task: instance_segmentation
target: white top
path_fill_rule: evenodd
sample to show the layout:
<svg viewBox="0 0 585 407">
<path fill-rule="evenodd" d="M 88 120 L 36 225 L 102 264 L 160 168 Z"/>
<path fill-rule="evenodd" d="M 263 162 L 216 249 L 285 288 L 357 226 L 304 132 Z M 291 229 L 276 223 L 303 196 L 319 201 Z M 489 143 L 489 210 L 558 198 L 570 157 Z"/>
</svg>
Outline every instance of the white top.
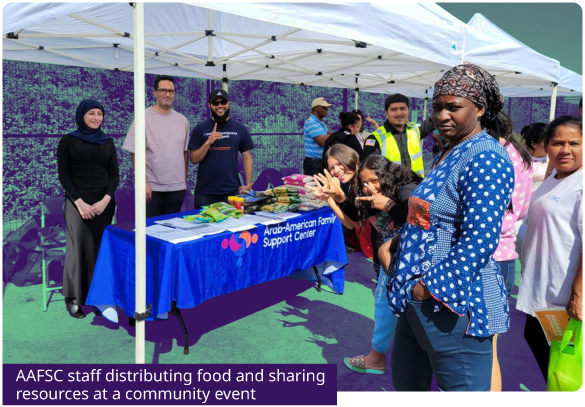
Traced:
<svg viewBox="0 0 585 407">
<path fill-rule="evenodd" d="M 568 302 L 571 292 L 571 286 L 577 270 L 582 248 L 582 196 L 583 190 L 582 171 L 580 170 L 570 176 L 560 180 L 550 175 L 534 193 L 531 201 L 527 218 L 527 227 L 521 253 L 522 275 L 516 308 L 521 311 L 534 316 L 533 310 L 547 307 L 552 305 L 565 306 Z"/>
<path fill-rule="evenodd" d="M 185 167 L 184 153 L 188 150 L 189 134 L 189 125 L 187 119 L 181 114 L 173 110 L 168 114 L 160 114 L 152 107 L 145 109 L 146 131 L 146 177 L 153 191 L 165 192 L 182 190 L 186 189 Z M 135 153 L 135 126 L 133 122 L 123 145 L 123 149 Z"/>
<path fill-rule="evenodd" d="M 532 178 L 532 192 L 534 192 L 544 181 L 549 160 L 548 155 L 541 157 L 537 157 L 531 156 L 532 162 L 533 173 Z"/>
</svg>

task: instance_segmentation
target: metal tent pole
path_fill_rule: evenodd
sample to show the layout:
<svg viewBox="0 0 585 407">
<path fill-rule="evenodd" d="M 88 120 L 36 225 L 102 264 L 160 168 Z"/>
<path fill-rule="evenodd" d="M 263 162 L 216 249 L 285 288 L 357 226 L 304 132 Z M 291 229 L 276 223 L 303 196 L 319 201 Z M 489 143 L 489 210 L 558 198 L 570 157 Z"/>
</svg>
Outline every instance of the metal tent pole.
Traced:
<svg viewBox="0 0 585 407">
<path fill-rule="evenodd" d="M 429 89 L 425 90 L 425 97 L 424 102 L 423 115 L 422 122 L 423 120 L 423 123 L 426 118 L 427 111 L 428 97 L 428 90 Z"/>
<path fill-rule="evenodd" d="M 356 75 L 355 81 L 355 85 L 354 100 L 354 109 L 357 110 L 358 110 L 358 97 L 359 91 L 358 82 L 358 78 Z"/>
<path fill-rule="evenodd" d="M 222 84 L 222 88 L 229 94 L 228 89 L 228 83 L 227 68 L 226 64 L 223 64 Z"/>
<path fill-rule="evenodd" d="M 136 257 L 135 262 L 135 316 L 136 320 L 135 331 L 135 364 L 145 364 L 145 320 L 137 316 L 145 313 L 146 307 L 146 238 L 145 229 L 146 225 L 145 164 L 145 61 L 144 38 L 144 3 L 134 3 L 134 99 L 135 121 L 135 210 L 136 217 L 135 234 Z"/>
<path fill-rule="evenodd" d="M 558 84 L 554 82 L 552 82 L 553 90 L 552 89 L 551 103 L 550 114 L 549 119 L 551 123 L 554 120 L 555 116 L 556 107 L 556 103 L 558 88 Z"/>
</svg>

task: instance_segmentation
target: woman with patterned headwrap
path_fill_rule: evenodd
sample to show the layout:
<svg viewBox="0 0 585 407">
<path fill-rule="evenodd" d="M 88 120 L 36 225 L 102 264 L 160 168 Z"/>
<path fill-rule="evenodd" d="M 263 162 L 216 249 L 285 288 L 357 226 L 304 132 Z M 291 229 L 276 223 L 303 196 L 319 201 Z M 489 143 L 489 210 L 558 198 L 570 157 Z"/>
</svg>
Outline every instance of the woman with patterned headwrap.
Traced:
<svg viewBox="0 0 585 407">
<path fill-rule="evenodd" d="M 498 115 L 503 106 L 503 97 L 493 76 L 480 67 L 469 64 L 453 67 L 435 84 L 432 107 L 432 119 L 439 133 L 448 143 L 436 158 L 433 169 L 415 190 L 409 200 L 409 214 L 400 238 L 396 259 L 390 268 L 391 279 L 388 284 L 389 305 L 398 318 L 391 364 L 394 387 L 398 390 L 430 390 L 433 374 L 441 390 L 490 390 L 492 366 L 492 339 L 495 334 L 506 331 L 509 326 L 508 302 L 503 279 L 492 256 L 498 244 L 504 212 L 509 205 L 514 185 L 514 173 L 512 163 L 497 134 L 502 123 Z"/>
<path fill-rule="evenodd" d="M 89 289 L 103 233 L 107 225 L 111 224 L 115 209 L 114 193 L 119 181 L 119 171 L 116 150 L 113 140 L 104 134 L 101 128 L 105 109 L 99 102 L 92 100 L 83 100 L 77 108 L 76 115 L 77 130 L 62 137 L 58 145 L 57 156 L 59 180 L 65 192 L 64 214 L 67 226 L 66 243 L 66 256 L 64 272 L 63 291 L 67 310 L 72 317 L 80 319 L 86 317 L 80 306 L 84 305 Z"/>
</svg>

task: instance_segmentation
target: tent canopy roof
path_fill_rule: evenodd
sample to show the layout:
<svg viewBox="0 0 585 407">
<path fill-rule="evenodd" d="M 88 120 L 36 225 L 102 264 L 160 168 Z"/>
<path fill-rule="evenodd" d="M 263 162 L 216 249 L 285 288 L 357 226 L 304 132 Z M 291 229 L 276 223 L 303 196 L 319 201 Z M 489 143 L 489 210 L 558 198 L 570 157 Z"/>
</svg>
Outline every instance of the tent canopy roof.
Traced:
<svg viewBox="0 0 585 407">
<path fill-rule="evenodd" d="M 145 22 L 146 72 L 221 80 L 252 79 L 321 86 L 349 88 L 382 93 L 402 93 L 410 96 L 425 97 L 445 70 L 465 60 L 483 65 L 498 76 L 505 94 L 507 88 L 523 91 L 524 84 L 547 88 L 552 68 L 543 69 L 544 75 L 521 74 L 522 80 L 514 72 L 522 61 L 524 48 L 502 31 L 497 38 L 498 50 L 494 51 L 492 32 L 500 29 L 477 17 L 483 26 L 477 29 L 470 28 L 434 3 L 406 3 L 389 5 L 382 3 L 343 3 L 333 6 L 329 3 L 145 3 Z M 10 3 L 4 9 L 3 34 L 4 58 L 30 61 L 133 71 L 133 27 L 132 8 L 126 3 Z M 542 56 L 538 61 L 554 64 L 558 62 Z M 494 52 L 503 58 L 494 60 Z M 481 33 L 480 28 L 492 31 Z"/>
<path fill-rule="evenodd" d="M 559 61 L 539 53 L 524 44 L 502 30 L 481 14 L 476 13 L 469 22 L 466 29 L 465 60 L 483 65 L 489 65 L 491 73 L 495 75 L 503 93 L 507 96 L 550 96 L 553 83 L 559 83 L 558 95 L 570 96 L 581 93 L 581 85 L 575 86 L 580 80 L 581 76 L 560 66 Z M 563 81 L 561 70 L 567 71 Z"/>
</svg>

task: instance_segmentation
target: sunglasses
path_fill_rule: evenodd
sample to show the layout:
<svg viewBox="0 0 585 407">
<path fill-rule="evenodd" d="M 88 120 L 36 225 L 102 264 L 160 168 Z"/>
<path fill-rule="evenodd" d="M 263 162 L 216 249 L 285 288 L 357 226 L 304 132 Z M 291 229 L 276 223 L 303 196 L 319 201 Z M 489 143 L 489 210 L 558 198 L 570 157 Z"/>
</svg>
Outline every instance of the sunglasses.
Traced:
<svg viewBox="0 0 585 407">
<path fill-rule="evenodd" d="M 227 100 L 223 99 L 219 101 L 218 100 L 214 100 L 210 103 L 214 106 L 219 106 L 221 103 L 221 105 L 226 106 L 229 102 Z"/>
</svg>

